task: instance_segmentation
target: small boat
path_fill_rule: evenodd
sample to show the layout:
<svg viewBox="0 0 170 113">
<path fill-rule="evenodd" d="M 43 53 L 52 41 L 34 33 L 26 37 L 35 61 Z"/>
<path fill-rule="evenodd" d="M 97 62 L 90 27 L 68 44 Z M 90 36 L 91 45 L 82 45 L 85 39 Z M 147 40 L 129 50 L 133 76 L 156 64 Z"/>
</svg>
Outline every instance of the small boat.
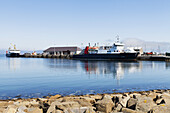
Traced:
<svg viewBox="0 0 170 113">
<path fill-rule="evenodd" d="M 7 52 L 6 50 L 6 56 L 9 57 L 19 57 L 20 55 L 20 50 L 18 50 L 16 49 L 16 45 L 14 45 L 10 44 L 13 46 L 13 50 L 10 46 Z"/>
<path fill-rule="evenodd" d="M 119 42 L 119 38 L 118 37 L 117 42 L 115 42 L 112 47 L 108 49 L 104 49 L 99 47 L 90 47 L 90 45 L 85 48 L 81 53 L 82 54 L 75 55 L 74 54 L 72 58 L 74 59 L 89 60 L 128 60 L 126 61 L 133 60 L 131 61 L 136 60 L 136 59 L 139 54 L 139 53 L 133 50 L 128 50 L 130 49 L 124 50 L 124 44 Z"/>
</svg>

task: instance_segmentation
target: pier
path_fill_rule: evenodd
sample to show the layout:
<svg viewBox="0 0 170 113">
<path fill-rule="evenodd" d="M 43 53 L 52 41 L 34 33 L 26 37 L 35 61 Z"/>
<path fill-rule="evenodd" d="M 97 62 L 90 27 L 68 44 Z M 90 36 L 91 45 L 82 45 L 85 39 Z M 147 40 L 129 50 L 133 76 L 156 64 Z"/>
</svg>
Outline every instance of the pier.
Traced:
<svg viewBox="0 0 170 113">
<path fill-rule="evenodd" d="M 170 56 L 162 55 L 142 55 L 137 57 L 137 61 L 163 61 L 170 62 Z M 19 57 L 24 58 L 60 58 L 71 59 L 73 55 L 60 55 L 62 54 L 58 55 L 42 54 L 38 54 L 36 55 L 28 54 L 22 54 L 24 55 L 20 55 Z"/>
<path fill-rule="evenodd" d="M 170 56 L 160 55 L 141 55 L 143 56 L 139 56 L 138 55 L 137 60 L 146 61 L 170 61 Z"/>
<path fill-rule="evenodd" d="M 23 54 L 25 55 L 21 55 L 18 57 L 25 58 L 65 58 L 69 59 L 73 56 L 71 55 L 54 55 L 46 54 L 48 55 L 40 54 L 35 55 L 29 54 Z"/>
</svg>

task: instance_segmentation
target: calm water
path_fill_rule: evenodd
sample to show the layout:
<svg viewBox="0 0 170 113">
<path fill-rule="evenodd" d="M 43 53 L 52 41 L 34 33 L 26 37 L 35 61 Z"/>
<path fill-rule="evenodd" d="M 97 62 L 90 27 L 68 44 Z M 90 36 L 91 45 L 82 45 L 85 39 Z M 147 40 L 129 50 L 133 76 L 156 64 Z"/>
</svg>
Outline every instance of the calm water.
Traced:
<svg viewBox="0 0 170 113">
<path fill-rule="evenodd" d="M 23 98 L 35 97 L 39 97 L 56 94 L 69 95 L 93 94 L 100 93 L 126 92 L 129 91 L 138 91 L 154 89 L 170 89 L 170 63 L 162 62 L 140 61 L 142 62 L 125 62 L 103 61 L 81 61 L 77 60 L 57 59 L 52 59 L 30 58 L 7 58 L 1 55 L 0 58 L 0 99 L 16 98 L 14 97 L 19 96 Z"/>
</svg>

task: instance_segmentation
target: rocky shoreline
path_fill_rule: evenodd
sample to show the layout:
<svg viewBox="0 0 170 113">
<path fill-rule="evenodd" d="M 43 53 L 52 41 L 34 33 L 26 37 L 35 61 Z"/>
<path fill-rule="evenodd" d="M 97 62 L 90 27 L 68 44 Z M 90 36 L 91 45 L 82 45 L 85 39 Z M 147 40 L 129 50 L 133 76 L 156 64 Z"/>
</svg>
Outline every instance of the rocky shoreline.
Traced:
<svg viewBox="0 0 170 113">
<path fill-rule="evenodd" d="M 23 99 L 1 100 L 0 103 L 0 113 L 170 113 L 170 91 L 169 89 L 167 90 L 154 90 L 150 91 L 132 92 L 124 93 L 104 94 L 90 95 L 72 96 L 68 96 L 62 97 L 61 95 L 57 95 L 49 97 L 43 98 Z"/>
</svg>

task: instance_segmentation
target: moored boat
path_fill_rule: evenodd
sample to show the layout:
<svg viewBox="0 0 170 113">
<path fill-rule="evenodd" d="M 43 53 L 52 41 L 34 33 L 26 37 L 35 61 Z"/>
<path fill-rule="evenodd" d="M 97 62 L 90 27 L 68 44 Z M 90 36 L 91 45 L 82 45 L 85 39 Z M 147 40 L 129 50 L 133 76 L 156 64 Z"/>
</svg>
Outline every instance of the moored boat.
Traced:
<svg viewBox="0 0 170 113">
<path fill-rule="evenodd" d="M 86 46 L 86 48 L 80 53 L 82 54 L 75 55 L 74 54 L 72 58 L 75 59 L 91 60 L 129 60 L 127 61 L 132 60 L 136 60 L 137 57 L 139 53 L 133 50 L 128 50 L 130 49 L 124 50 L 124 44 L 119 42 L 119 39 L 117 39 L 117 43 L 116 41 L 110 49 L 105 49 L 98 47 L 94 47 Z"/>
<path fill-rule="evenodd" d="M 6 56 L 9 57 L 19 57 L 20 55 L 20 50 L 18 50 L 16 49 L 16 45 L 14 45 L 10 44 L 13 46 L 13 50 L 10 46 L 7 52 L 6 50 Z"/>
</svg>

